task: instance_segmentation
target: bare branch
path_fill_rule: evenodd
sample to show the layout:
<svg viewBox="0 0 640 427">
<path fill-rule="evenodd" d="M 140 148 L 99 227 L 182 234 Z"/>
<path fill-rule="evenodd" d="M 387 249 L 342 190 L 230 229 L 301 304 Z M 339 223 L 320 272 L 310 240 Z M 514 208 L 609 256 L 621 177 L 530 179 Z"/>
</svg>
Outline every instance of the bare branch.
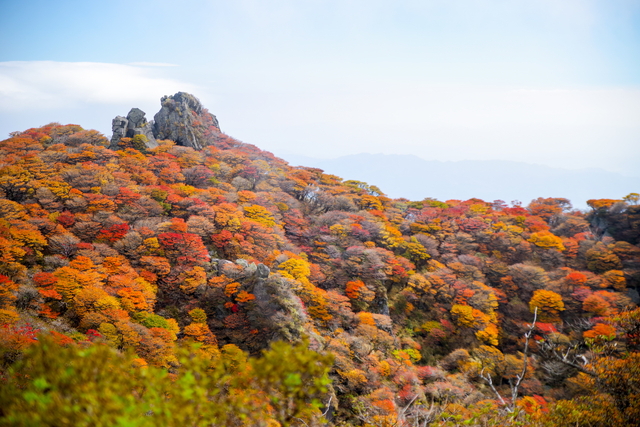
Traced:
<svg viewBox="0 0 640 427">
<path fill-rule="evenodd" d="M 517 375 L 515 382 L 509 380 L 511 391 L 511 402 L 508 406 L 504 399 L 495 387 L 490 373 L 485 375 L 483 368 L 479 376 L 488 384 L 498 398 L 498 399 L 503 407 L 504 405 L 509 413 L 513 412 L 515 408 L 515 403 L 518 395 L 518 391 L 521 384 L 526 375 L 528 364 L 529 341 L 533 333 L 537 319 L 537 306 L 534 311 L 534 318 L 527 331 L 524 335 L 525 341 L 523 355 L 523 367 L 521 373 Z"/>
<path fill-rule="evenodd" d="M 407 410 L 408 410 L 418 397 L 418 394 L 415 394 L 414 396 L 408 404 L 399 412 L 398 417 L 400 419 L 402 419 Z"/>
<path fill-rule="evenodd" d="M 541 346 L 542 353 L 547 357 L 555 360 L 565 365 L 573 368 L 581 372 L 591 376 L 597 376 L 596 373 L 587 367 L 589 361 L 587 357 L 579 352 L 579 345 L 577 344 L 570 345 L 562 349 L 559 348 L 558 344 L 550 341 L 545 341 Z"/>
<path fill-rule="evenodd" d="M 534 316 L 533 321 L 529 327 L 528 331 L 525 334 L 525 341 L 523 355 L 523 368 L 520 374 L 516 376 L 515 385 L 510 382 L 512 395 L 512 405 L 514 405 L 517 398 L 519 388 L 521 383 L 525 377 L 527 371 L 528 363 L 528 358 L 529 342 L 534 330 L 537 319 L 537 312 L 539 308 L 535 307 L 534 312 Z"/>
<path fill-rule="evenodd" d="M 326 405 L 326 409 L 322 415 L 323 417 L 327 415 L 327 414 L 331 408 L 331 403 L 333 396 L 330 396 L 330 398 Z"/>
<path fill-rule="evenodd" d="M 505 406 L 507 405 L 504 399 L 497 390 L 493 384 L 493 382 L 490 374 L 484 374 L 484 368 L 483 368 L 479 376 L 487 383 L 496 395 L 501 404 L 501 405 Z"/>
</svg>

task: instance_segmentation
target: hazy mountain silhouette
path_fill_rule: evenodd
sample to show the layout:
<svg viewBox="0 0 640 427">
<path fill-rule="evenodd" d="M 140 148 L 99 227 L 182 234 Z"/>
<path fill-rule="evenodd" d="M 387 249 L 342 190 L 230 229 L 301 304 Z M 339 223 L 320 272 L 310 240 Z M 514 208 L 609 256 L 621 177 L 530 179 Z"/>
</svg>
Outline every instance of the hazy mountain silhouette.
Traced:
<svg viewBox="0 0 640 427">
<path fill-rule="evenodd" d="M 379 187 L 387 196 L 395 198 L 403 197 L 412 200 L 421 200 L 428 197 L 440 200 L 480 198 L 486 201 L 501 200 L 508 202 L 518 200 L 526 204 L 537 197 L 567 197 L 576 208 L 586 208 L 587 199 L 610 198 L 620 198 L 640 189 L 640 178 L 629 177 L 599 169 L 572 170 L 519 162 L 495 160 L 487 161 L 428 161 L 413 155 L 394 155 L 361 153 L 330 159 L 320 159 L 295 155 L 282 156 L 293 165 L 301 165 L 321 168 L 327 173 L 338 175 L 342 178 L 360 180 Z"/>
</svg>

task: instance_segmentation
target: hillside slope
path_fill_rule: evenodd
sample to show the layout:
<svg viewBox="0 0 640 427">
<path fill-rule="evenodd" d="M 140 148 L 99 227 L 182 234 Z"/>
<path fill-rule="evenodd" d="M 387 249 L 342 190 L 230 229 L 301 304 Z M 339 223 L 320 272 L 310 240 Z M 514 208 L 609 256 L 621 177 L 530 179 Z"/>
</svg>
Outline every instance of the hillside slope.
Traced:
<svg viewBox="0 0 640 427">
<path fill-rule="evenodd" d="M 40 348 L 34 331 L 51 333 L 63 345 L 102 343 L 134 355 L 131 378 L 139 378 L 141 364 L 169 372 L 181 387 L 192 382 L 205 394 L 193 394 L 180 406 L 181 395 L 161 394 L 153 398 L 185 408 L 224 394 L 225 414 L 261 408 L 249 422 L 212 412 L 207 422 L 231 425 L 322 425 L 322 415 L 333 425 L 483 425 L 514 420 L 530 425 L 633 425 L 640 409 L 637 387 L 640 314 L 633 301 L 640 281 L 640 254 L 635 231 L 640 224 L 637 194 L 618 200 L 589 200 L 593 213 L 574 212 L 566 198 L 538 198 L 525 207 L 480 200 L 393 200 L 373 185 L 328 174 L 317 168 L 294 167 L 264 151 L 220 133 L 216 120 L 202 121 L 196 111 L 186 111 L 181 134 L 194 136 L 192 147 L 157 138 L 151 145 L 143 131 L 109 141 L 101 134 L 73 125 L 53 124 L 16 133 L 0 144 L 0 370 L 9 385 L 0 416 L 7 420 L 53 412 L 58 389 L 44 386 L 55 379 L 27 381 L 15 360 L 45 360 L 27 348 Z M 136 392 L 128 417 L 144 425 L 164 417 L 146 394 Z M 247 355 L 258 355 L 277 340 L 303 344 L 314 352 L 276 347 L 263 358 L 247 362 Z M 332 354 L 329 386 L 322 381 L 322 362 L 312 354 Z M 204 365 L 190 364 L 183 354 L 195 342 Z M 202 365 L 220 374 L 220 383 L 202 381 Z M 293 372 L 279 371 L 268 357 L 279 357 Z M 27 399 L 18 391 L 26 387 L 42 399 Z M 318 386 L 305 392 L 301 375 Z M 122 386 L 137 390 L 144 383 Z"/>
</svg>

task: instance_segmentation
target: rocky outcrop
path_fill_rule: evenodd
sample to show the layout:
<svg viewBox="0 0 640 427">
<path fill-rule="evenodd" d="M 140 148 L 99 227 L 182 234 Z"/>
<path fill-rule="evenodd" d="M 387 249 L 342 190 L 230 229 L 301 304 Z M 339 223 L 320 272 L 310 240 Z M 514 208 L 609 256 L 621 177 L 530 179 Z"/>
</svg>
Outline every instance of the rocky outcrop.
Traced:
<svg viewBox="0 0 640 427">
<path fill-rule="evenodd" d="M 113 133 L 110 148 L 113 149 L 119 149 L 119 143 L 123 137 L 133 138 L 137 135 L 142 135 L 145 137 L 141 140 L 147 148 L 154 148 L 159 146 L 153 133 L 153 124 L 148 122 L 145 117 L 145 113 L 141 110 L 137 108 L 132 108 L 126 117 L 118 116 L 112 120 L 112 129 Z"/>
<path fill-rule="evenodd" d="M 116 116 L 112 121 L 112 132 L 113 132 L 110 145 L 110 148 L 113 149 L 117 147 L 117 145 L 122 138 L 126 137 L 128 124 L 128 120 L 122 116 Z"/>
<path fill-rule="evenodd" d="M 217 118 L 206 110 L 195 96 L 184 92 L 179 92 L 174 95 L 164 96 L 161 100 L 162 109 L 154 116 L 154 121 L 147 122 L 144 111 L 134 107 L 126 117 L 118 116 L 112 120 L 112 128 L 111 149 L 121 149 L 121 139 L 126 137 L 133 138 L 137 135 L 143 135 L 146 139 L 134 141 L 134 148 L 154 148 L 158 146 L 156 139 L 165 139 L 175 141 L 178 145 L 190 147 L 199 150 L 206 146 L 214 144 L 220 132 Z M 146 147 L 139 147 L 142 143 Z"/>
<path fill-rule="evenodd" d="M 175 141 L 178 145 L 191 147 L 198 150 L 212 143 L 213 133 L 220 131 L 217 119 L 205 109 L 197 98 L 190 94 L 179 92 L 172 96 L 164 96 L 161 100 L 162 109 L 154 117 L 154 133 L 158 139 L 167 139 Z"/>
</svg>

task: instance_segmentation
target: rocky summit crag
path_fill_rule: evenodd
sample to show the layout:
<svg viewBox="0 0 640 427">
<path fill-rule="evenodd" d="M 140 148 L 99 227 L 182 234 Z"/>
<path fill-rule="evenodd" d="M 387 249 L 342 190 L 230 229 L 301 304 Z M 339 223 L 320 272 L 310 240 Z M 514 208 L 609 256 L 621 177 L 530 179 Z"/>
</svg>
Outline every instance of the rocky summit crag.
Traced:
<svg viewBox="0 0 640 427">
<path fill-rule="evenodd" d="M 154 121 L 148 122 L 143 111 L 137 108 L 132 108 L 126 117 L 116 116 L 112 122 L 112 130 L 113 134 L 110 145 L 110 149 L 117 149 L 121 143 L 121 138 L 134 138 L 138 135 L 142 135 L 141 142 L 148 148 L 154 148 L 158 146 L 157 139 L 167 139 L 175 141 L 179 145 L 189 147 L 199 150 L 208 145 L 212 145 L 219 136 L 220 130 L 217 118 L 206 110 L 195 96 L 184 92 L 179 92 L 171 96 L 164 96 L 161 100 L 161 109 L 154 117 Z"/>
</svg>

